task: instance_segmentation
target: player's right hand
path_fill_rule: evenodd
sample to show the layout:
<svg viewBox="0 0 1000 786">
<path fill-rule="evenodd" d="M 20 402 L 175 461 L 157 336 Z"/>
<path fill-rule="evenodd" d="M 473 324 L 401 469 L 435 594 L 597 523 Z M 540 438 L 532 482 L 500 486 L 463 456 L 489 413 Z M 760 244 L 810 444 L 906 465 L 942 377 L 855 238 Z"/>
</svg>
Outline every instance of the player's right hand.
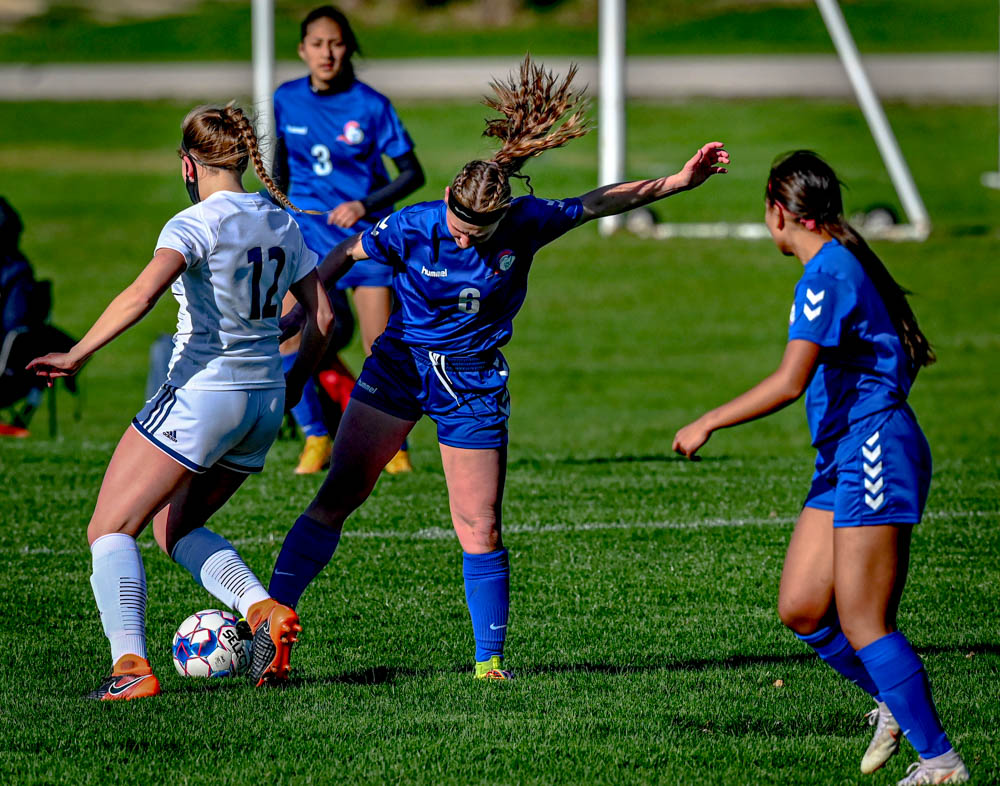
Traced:
<svg viewBox="0 0 1000 786">
<path fill-rule="evenodd" d="M 676 434 L 671 447 L 675 452 L 693 461 L 701 459 L 695 453 L 707 442 L 711 435 L 711 430 L 701 424 L 700 419 L 680 429 Z"/>
<path fill-rule="evenodd" d="M 26 366 L 26 370 L 34 371 L 38 376 L 46 378 L 50 387 L 55 378 L 70 376 L 76 374 L 84 364 L 85 360 L 77 358 L 71 351 L 70 353 L 51 353 L 30 361 Z"/>
</svg>

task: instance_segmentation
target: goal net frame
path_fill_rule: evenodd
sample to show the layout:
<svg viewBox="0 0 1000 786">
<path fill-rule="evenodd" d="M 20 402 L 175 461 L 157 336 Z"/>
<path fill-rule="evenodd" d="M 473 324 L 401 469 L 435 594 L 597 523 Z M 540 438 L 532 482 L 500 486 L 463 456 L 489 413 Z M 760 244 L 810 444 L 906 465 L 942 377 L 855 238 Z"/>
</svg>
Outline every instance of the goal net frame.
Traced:
<svg viewBox="0 0 1000 786">
<path fill-rule="evenodd" d="M 866 231 L 868 238 L 901 241 L 925 241 L 931 230 L 930 218 L 899 145 L 862 62 L 856 45 L 837 0 L 815 0 L 899 199 L 908 222 L 901 224 L 888 224 L 869 227 Z M 604 185 L 622 181 L 625 176 L 625 0 L 599 0 L 599 58 L 600 78 L 599 115 L 599 183 Z M 668 223 L 639 226 L 636 233 L 659 239 L 686 238 L 728 238 L 761 239 L 770 237 L 764 223 L 705 222 L 701 223 Z M 599 219 L 600 234 L 609 235 L 625 224 L 622 215 Z"/>
</svg>

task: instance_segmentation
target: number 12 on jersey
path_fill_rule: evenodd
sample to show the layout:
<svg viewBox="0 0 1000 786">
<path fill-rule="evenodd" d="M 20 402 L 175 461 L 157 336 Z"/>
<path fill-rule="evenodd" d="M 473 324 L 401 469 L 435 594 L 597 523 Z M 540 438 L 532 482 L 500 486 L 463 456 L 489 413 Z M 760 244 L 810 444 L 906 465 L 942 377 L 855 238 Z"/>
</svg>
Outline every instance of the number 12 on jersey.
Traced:
<svg viewBox="0 0 1000 786">
<path fill-rule="evenodd" d="M 285 251 L 279 247 L 272 247 L 267 250 L 268 256 L 268 261 L 276 263 L 270 285 L 262 296 L 261 290 L 264 273 L 264 264 L 263 251 L 259 246 L 248 250 L 247 255 L 248 261 L 253 267 L 251 286 L 251 306 L 249 320 L 255 320 L 272 318 L 278 315 L 278 304 L 273 302 L 278 289 L 278 281 L 286 261 Z M 260 304 L 263 298 L 263 308 Z"/>
</svg>

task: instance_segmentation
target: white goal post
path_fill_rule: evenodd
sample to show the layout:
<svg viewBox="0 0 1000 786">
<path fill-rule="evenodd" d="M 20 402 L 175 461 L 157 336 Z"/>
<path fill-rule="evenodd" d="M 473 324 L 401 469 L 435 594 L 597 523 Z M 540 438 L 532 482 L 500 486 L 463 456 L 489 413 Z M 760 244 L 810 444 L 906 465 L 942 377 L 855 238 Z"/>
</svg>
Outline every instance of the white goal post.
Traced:
<svg viewBox="0 0 1000 786">
<path fill-rule="evenodd" d="M 926 240 L 931 228 L 929 216 L 879 100 L 872 86 L 837 0 L 815 0 L 846 72 L 908 220 L 907 224 L 872 227 L 866 233 L 869 237 L 894 240 Z M 599 176 L 602 185 L 624 180 L 625 142 L 624 105 L 625 84 L 624 51 L 625 0 L 600 0 L 599 55 L 600 59 Z M 769 236 L 763 223 L 717 223 L 667 223 L 651 225 L 641 230 L 642 234 L 662 239 L 678 237 L 710 238 L 714 237 L 765 238 Z M 608 234 L 621 226 L 621 218 L 603 219 L 600 225 L 601 234 Z"/>
<path fill-rule="evenodd" d="M 997 64 L 998 72 L 998 165 L 996 171 L 988 172 L 984 172 L 981 179 L 984 186 L 995 189 L 1000 189 L 1000 50 L 998 50 L 998 60 Z"/>
</svg>

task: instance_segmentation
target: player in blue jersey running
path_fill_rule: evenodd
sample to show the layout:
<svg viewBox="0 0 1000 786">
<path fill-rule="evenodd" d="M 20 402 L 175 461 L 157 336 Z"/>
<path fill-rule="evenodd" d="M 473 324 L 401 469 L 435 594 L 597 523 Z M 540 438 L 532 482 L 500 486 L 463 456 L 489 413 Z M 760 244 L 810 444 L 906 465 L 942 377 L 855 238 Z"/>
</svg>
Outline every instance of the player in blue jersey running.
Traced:
<svg viewBox="0 0 1000 786">
<path fill-rule="evenodd" d="M 184 119 L 180 151 L 184 179 L 193 205 L 178 213 L 160 232 L 153 257 L 133 283 L 114 299 L 83 338 L 67 353 L 45 355 L 28 366 L 50 379 L 75 374 L 94 353 L 139 321 L 169 289 L 179 303 L 178 327 L 166 382 L 133 420 L 110 460 L 87 531 L 94 566 L 91 581 L 104 630 L 112 649 L 112 672 L 88 698 L 103 700 L 128 700 L 158 695 L 161 689 L 146 656 L 146 574 L 135 539 L 152 519 L 156 542 L 208 591 L 247 618 L 253 637 L 250 676 L 258 684 L 287 678 L 288 653 L 300 627 L 294 611 L 275 602 L 229 542 L 203 525 L 235 492 L 250 474 L 260 472 L 283 417 L 285 397 L 295 402 L 324 350 L 333 320 L 328 299 L 315 271 L 317 256 L 307 248 L 295 222 L 266 195 L 245 192 L 241 177 L 250 161 L 276 201 L 285 207 L 294 207 L 266 175 L 251 122 L 238 107 L 197 107 Z M 298 363 L 284 376 L 278 351 L 280 302 L 290 288 L 308 312 Z"/>
<path fill-rule="evenodd" d="M 294 608 L 303 591 L 334 554 L 345 518 L 367 499 L 386 460 L 425 413 L 436 423 L 452 519 L 463 553 L 463 575 L 475 641 L 475 676 L 487 679 L 509 679 L 503 660 L 509 605 L 509 559 L 501 535 L 501 506 L 507 462 L 508 366 L 500 349 L 512 336 L 512 321 L 523 303 L 533 256 L 545 245 L 589 220 L 620 213 L 695 187 L 724 169 L 730 158 L 720 142 L 705 144 L 676 175 L 607 186 L 572 199 L 511 198 L 511 181 L 529 158 L 588 133 L 583 93 L 571 89 L 574 68 L 563 82 L 526 59 L 517 78 L 493 84 L 496 95 L 485 102 L 503 116 L 488 122 L 485 134 L 501 141 L 500 151 L 490 160 L 466 163 L 441 200 L 405 207 L 333 249 L 319 268 L 329 288 L 359 260 L 372 260 L 392 271 L 396 308 L 359 377 L 336 438 L 329 474 L 317 495 L 285 539 L 269 587 L 273 595 Z"/>
<path fill-rule="evenodd" d="M 936 359 L 899 286 L 873 251 L 844 219 L 839 181 L 830 167 L 811 151 L 797 151 L 778 159 L 771 169 L 766 192 L 766 223 L 779 250 L 804 264 L 791 311 L 788 343 L 779 368 L 747 393 L 707 413 L 677 433 L 672 447 L 692 459 L 714 431 L 763 417 L 806 395 L 806 412 L 817 457 L 815 474 L 789 544 L 781 580 L 778 605 L 781 620 L 835 670 L 868 692 L 878 704 L 868 716 L 876 731 L 860 765 L 865 774 L 879 769 L 899 748 L 900 729 L 920 755 L 899 785 L 965 782 L 970 775 L 941 727 L 922 662 L 895 623 L 907 573 L 912 527 L 921 520 L 931 478 L 931 454 L 906 397 L 919 370 Z"/>
<path fill-rule="evenodd" d="M 295 214 L 307 243 L 321 258 L 345 238 L 371 227 L 392 212 L 393 204 L 410 195 L 424 183 L 424 176 L 409 135 L 388 99 L 355 77 L 351 56 L 359 52 L 358 42 L 345 14 L 328 4 L 311 11 L 302 22 L 298 54 L 308 67 L 308 76 L 282 84 L 273 95 L 277 142 L 274 163 L 275 182 L 299 205 L 323 212 L 319 215 Z M 353 289 L 364 353 L 370 355 L 372 342 L 384 330 L 391 310 L 391 270 L 384 265 L 364 260 L 341 279 L 331 297 L 338 314 L 349 308 L 343 290 Z M 306 435 L 306 445 L 296 471 L 302 475 L 320 471 L 328 461 L 332 446 L 313 384 L 308 386 L 293 414 Z M 340 362 L 321 377 L 322 385 L 338 400 L 354 379 Z M 406 445 L 387 465 L 387 472 L 411 470 Z M 281 346 L 286 365 L 293 363 L 298 339 L 294 336 Z M 391 158 L 399 174 L 390 180 L 382 156 Z"/>
</svg>

